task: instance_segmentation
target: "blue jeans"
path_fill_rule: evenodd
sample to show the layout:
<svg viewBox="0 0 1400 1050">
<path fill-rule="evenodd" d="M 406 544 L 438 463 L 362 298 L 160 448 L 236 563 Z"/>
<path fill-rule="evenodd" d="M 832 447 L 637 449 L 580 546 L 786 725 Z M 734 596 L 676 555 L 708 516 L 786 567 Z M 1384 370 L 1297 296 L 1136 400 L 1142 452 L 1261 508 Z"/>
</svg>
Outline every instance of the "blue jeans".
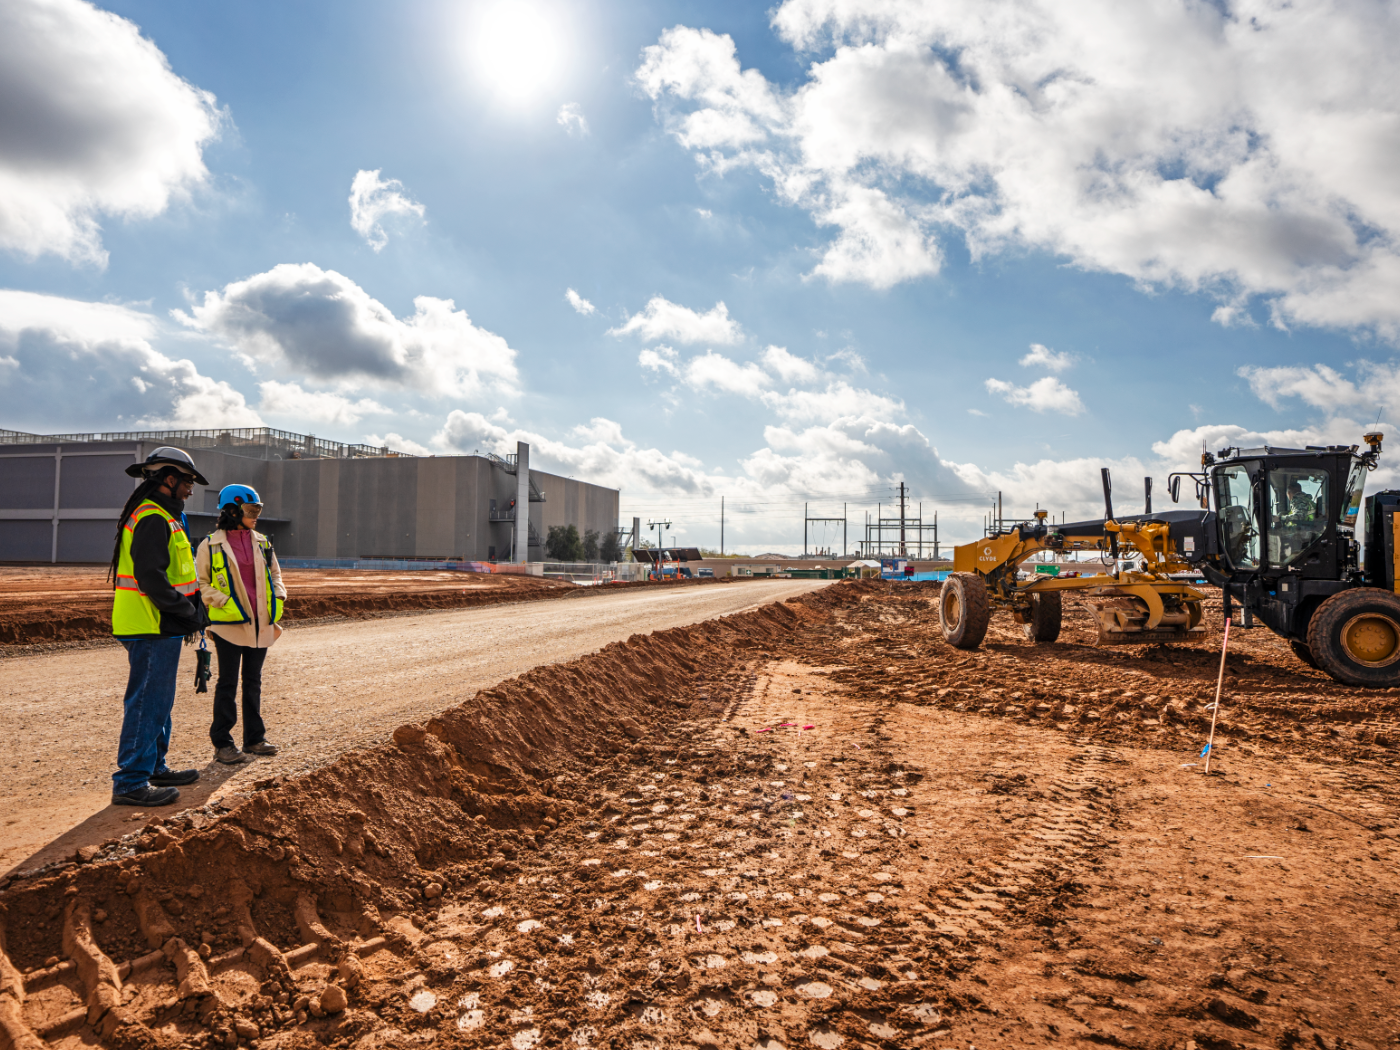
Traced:
<svg viewBox="0 0 1400 1050">
<path fill-rule="evenodd" d="M 178 668 L 183 638 L 176 636 L 122 641 L 128 653 L 130 672 L 124 700 L 124 715 L 118 747 L 118 770 L 113 777 L 113 794 L 123 794 L 144 788 L 153 774 L 164 770 L 171 733 L 171 716 L 176 690 Z"/>
</svg>

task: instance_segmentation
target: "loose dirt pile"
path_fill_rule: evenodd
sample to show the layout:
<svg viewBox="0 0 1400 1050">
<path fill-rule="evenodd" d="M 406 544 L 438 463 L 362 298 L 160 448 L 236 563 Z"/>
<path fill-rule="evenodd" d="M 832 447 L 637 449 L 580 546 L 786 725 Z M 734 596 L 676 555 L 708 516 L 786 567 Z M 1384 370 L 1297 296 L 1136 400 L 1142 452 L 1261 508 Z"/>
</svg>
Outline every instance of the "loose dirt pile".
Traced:
<svg viewBox="0 0 1400 1050">
<path fill-rule="evenodd" d="M 492 604 L 574 597 L 591 590 L 567 582 L 524 575 L 418 571 L 404 572 L 363 572 L 352 570 L 283 570 L 289 595 L 284 614 L 288 621 L 362 616 L 414 610 L 467 608 Z M 91 567 L 0 567 L 0 646 L 110 638 L 112 593 L 103 570 Z M 671 584 L 690 586 L 730 581 L 718 579 Z M 608 589 L 642 584 L 608 584 Z"/>
<path fill-rule="evenodd" d="M 1389 701 L 1296 673 L 1297 705 L 1276 692 L 1264 711 L 1241 700 L 1241 690 L 1295 675 L 1266 642 L 1247 635 L 1228 705 L 1250 708 L 1225 727 L 1220 777 L 1182 768 L 1200 746 L 1188 723 L 1210 655 L 1093 649 L 1073 641 L 1033 648 L 1000 619 L 982 654 L 968 660 L 928 631 L 931 587 L 842 584 L 782 605 L 618 643 L 576 662 L 535 670 L 298 780 L 270 780 L 223 811 L 194 812 L 88 851 L 77 863 L 19 881 L 0 893 L 13 968 L 0 956 L 0 1042 L 31 1048 L 36 1030 L 53 1045 L 264 1047 L 457 1045 L 501 1047 L 887 1047 L 1056 1044 L 1160 1047 L 1381 1046 L 1397 1037 L 1396 753 L 1380 739 Z M 1315 715 L 1342 709 L 1366 713 L 1342 728 Z"/>
</svg>

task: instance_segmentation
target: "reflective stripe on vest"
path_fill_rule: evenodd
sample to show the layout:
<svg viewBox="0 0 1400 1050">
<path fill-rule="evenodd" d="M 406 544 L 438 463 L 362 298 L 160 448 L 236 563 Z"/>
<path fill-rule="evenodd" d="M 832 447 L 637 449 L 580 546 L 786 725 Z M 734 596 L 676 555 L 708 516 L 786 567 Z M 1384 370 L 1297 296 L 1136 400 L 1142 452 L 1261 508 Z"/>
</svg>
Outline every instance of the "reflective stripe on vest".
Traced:
<svg viewBox="0 0 1400 1050">
<path fill-rule="evenodd" d="M 229 573 L 228 560 L 222 547 L 214 547 L 211 542 L 210 557 L 211 585 L 214 589 L 225 595 L 227 599 L 223 605 L 209 607 L 208 614 L 211 622 L 217 624 L 236 624 L 249 622 L 249 617 L 239 601 Z"/>
<path fill-rule="evenodd" d="M 135 527 L 142 520 L 152 515 L 158 515 L 165 520 L 170 530 L 166 578 L 173 588 L 182 595 L 189 596 L 199 592 L 193 556 L 186 532 L 178 518 L 174 518 L 155 502 L 147 500 L 142 502 L 124 524 L 118 561 L 117 579 L 112 614 L 113 634 L 118 637 L 128 637 L 157 635 L 161 633 L 159 608 L 141 591 L 135 577 L 131 548 Z"/>
<path fill-rule="evenodd" d="M 209 608 L 208 613 L 212 622 L 218 624 L 250 623 L 250 618 L 239 601 L 229 568 L 229 561 L 222 546 L 214 547 L 211 542 L 210 558 L 211 586 L 229 598 L 223 606 Z M 271 559 L 271 543 L 264 539 L 256 542 L 263 554 L 268 606 L 268 623 L 277 623 L 281 618 L 283 610 L 283 599 L 276 597 L 270 569 Z M 250 601 L 256 601 L 256 595 L 250 597 Z"/>
</svg>

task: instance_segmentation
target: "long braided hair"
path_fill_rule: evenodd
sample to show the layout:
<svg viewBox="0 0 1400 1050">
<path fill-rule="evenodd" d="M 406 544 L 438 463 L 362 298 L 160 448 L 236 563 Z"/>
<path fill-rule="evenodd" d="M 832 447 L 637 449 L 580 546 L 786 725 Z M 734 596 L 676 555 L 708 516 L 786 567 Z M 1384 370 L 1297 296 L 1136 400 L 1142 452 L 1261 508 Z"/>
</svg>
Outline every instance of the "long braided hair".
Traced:
<svg viewBox="0 0 1400 1050">
<path fill-rule="evenodd" d="M 125 503 L 117 525 L 113 553 L 109 569 L 109 580 L 115 589 L 117 581 L 119 560 L 121 552 L 123 531 L 127 521 L 140 504 L 161 488 L 168 474 L 177 472 L 172 467 L 153 476 L 149 477 L 136 487 Z"/>
</svg>

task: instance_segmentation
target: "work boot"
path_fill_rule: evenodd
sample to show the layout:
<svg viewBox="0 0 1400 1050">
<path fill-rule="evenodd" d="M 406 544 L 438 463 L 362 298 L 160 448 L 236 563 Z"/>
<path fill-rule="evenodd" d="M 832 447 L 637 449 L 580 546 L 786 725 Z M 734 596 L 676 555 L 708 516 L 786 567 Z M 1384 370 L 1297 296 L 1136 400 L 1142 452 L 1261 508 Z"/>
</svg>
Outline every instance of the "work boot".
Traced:
<svg viewBox="0 0 1400 1050">
<path fill-rule="evenodd" d="M 168 805 L 178 800 L 181 794 L 176 787 L 153 787 L 149 785 L 124 793 L 113 793 L 112 804 L 145 807 L 156 807 Z"/>
<path fill-rule="evenodd" d="M 252 761 L 254 756 L 246 754 L 235 746 L 229 745 L 217 749 L 215 757 L 218 762 L 229 765 L 234 765 Z"/>
<path fill-rule="evenodd" d="M 272 756 L 278 754 L 280 749 L 276 746 L 264 740 L 256 743 L 245 745 L 243 749 L 245 753 L 263 756 Z"/>
<path fill-rule="evenodd" d="M 175 770 L 166 769 L 151 776 L 149 783 L 158 786 L 166 786 L 187 785 L 198 781 L 201 775 L 197 769 Z"/>
</svg>

